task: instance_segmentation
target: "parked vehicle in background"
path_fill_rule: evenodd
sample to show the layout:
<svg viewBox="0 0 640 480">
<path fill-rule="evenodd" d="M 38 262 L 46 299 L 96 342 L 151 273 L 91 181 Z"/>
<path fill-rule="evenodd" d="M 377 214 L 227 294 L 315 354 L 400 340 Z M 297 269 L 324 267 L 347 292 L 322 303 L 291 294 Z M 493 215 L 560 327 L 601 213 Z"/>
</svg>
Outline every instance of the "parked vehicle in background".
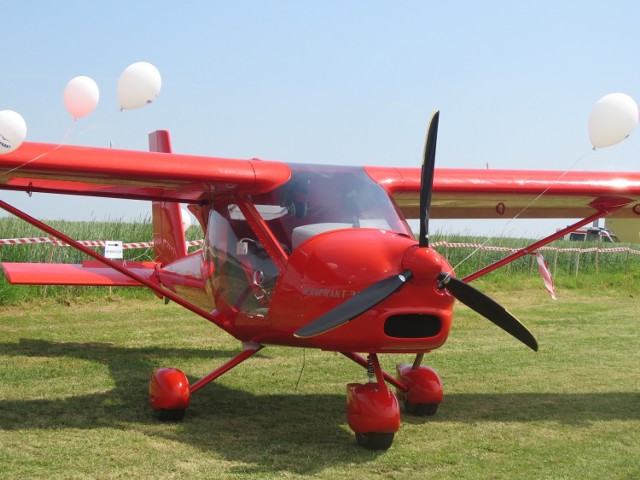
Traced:
<svg viewBox="0 0 640 480">
<path fill-rule="evenodd" d="M 601 227 L 591 226 L 593 227 L 583 227 L 571 232 L 564 237 L 565 240 L 576 241 L 608 242 L 613 243 L 619 241 L 615 234 L 608 229 Z"/>
</svg>

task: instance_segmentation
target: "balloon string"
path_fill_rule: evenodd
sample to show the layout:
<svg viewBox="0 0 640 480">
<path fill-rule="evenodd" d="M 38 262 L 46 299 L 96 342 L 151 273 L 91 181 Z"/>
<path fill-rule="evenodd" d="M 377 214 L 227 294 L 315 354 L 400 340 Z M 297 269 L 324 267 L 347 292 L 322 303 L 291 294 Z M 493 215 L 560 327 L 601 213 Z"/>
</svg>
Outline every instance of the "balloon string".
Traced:
<svg viewBox="0 0 640 480">
<path fill-rule="evenodd" d="M 523 214 L 530 208 L 552 188 L 570 172 L 585 158 L 587 151 L 578 157 L 568 169 L 563 172 L 553 181 L 538 195 L 532 200 L 504 225 L 497 237 L 502 237 L 509 225 Z M 496 237 L 491 235 L 486 240 L 474 249 L 470 254 L 465 257 L 453 267 L 453 271 L 454 271 L 468 260 L 484 247 L 488 243 Z"/>
<path fill-rule="evenodd" d="M 61 143 L 55 146 L 51 149 L 45 152 L 44 152 L 16 167 L 3 173 L 3 175 L 8 175 L 16 171 L 37 160 L 40 159 L 58 149 L 67 144 L 69 138 L 75 126 L 76 120 L 74 119 L 71 124 L 64 136 Z"/>
</svg>

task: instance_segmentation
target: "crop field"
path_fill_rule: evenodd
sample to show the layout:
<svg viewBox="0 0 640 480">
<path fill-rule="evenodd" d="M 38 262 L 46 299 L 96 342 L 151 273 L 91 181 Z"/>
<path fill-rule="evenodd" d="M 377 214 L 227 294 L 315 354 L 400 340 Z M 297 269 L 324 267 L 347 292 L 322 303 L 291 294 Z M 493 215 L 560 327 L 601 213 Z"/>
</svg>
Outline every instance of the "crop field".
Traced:
<svg viewBox="0 0 640 480">
<path fill-rule="evenodd" d="M 556 272 L 557 301 L 551 301 L 535 271 L 530 273 L 530 259 L 524 259 L 523 266 L 489 275 L 473 284 L 493 297 L 523 321 L 537 337 L 541 349 L 536 354 L 459 303 L 450 339 L 442 348 L 428 355 L 424 361 L 438 371 L 444 383 L 445 399 L 435 417 L 413 417 L 403 412 L 403 423 L 390 450 L 376 453 L 358 447 L 345 418 L 345 384 L 366 381 L 365 371 L 342 356 L 316 350 L 269 347 L 195 394 L 183 423 L 159 423 L 147 403 L 147 382 L 153 368 L 167 366 L 183 369 L 194 382 L 240 351 L 239 342 L 171 302 L 168 306 L 150 294 L 121 289 L 52 289 L 46 292 L 27 286 L 16 297 L 9 293 L 16 287 L 1 285 L 0 332 L 0 477 L 13 479 L 156 478 L 449 478 L 472 479 L 546 478 L 551 479 L 640 478 L 640 323 L 640 287 L 638 267 L 621 263 L 608 269 Z M 408 356 L 382 355 L 383 368 L 393 373 L 395 363 L 410 361 Z M 138 238 L 122 238 L 128 241 L 149 241 L 150 232 Z"/>
<path fill-rule="evenodd" d="M 630 252 L 640 252 L 640 246 L 632 244 L 621 244 L 557 241 L 549 245 L 552 250 L 543 252 L 554 278 L 568 288 L 600 283 L 599 274 L 605 274 L 608 283 L 640 276 L 640 255 Z M 435 248 L 454 266 L 459 277 L 467 275 L 506 256 L 504 251 L 488 249 L 493 247 L 517 249 L 526 246 L 539 239 L 498 238 L 492 239 L 477 237 L 436 233 L 430 236 L 434 244 L 446 243 Z M 49 223 L 77 240 L 120 240 L 126 242 L 150 242 L 152 238 L 152 228 L 149 217 L 135 222 L 113 221 L 96 221 L 71 222 L 62 220 Z M 20 245 L 0 245 L 0 261 L 31 262 L 79 263 L 87 257 L 70 247 L 58 247 L 48 243 Z M 0 274 L 0 305 L 37 297 L 62 298 L 111 294 L 111 291 L 86 288 L 27 286 L 9 286 Z M 492 273 L 488 278 L 497 281 L 519 274 L 540 283 L 534 256 L 528 255 Z M 0 237 L 7 239 L 42 237 L 43 232 L 16 218 L 0 216 Z M 152 248 L 124 250 L 124 259 L 141 261 L 154 259 Z M 194 225 L 186 231 L 187 240 L 201 240 L 203 236 L 202 229 Z M 119 295 L 139 297 L 139 289 L 114 289 Z M 594 247 L 618 247 L 620 251 L 608 252 L 594 251 Z M 463 245 L 484 245 L 487 249 L 474 247 L 459 247 Z M 191 247 L 191 252 L 199 247 Z M 457 248 L 450 246 L 456 244 Z"/>
</svg>

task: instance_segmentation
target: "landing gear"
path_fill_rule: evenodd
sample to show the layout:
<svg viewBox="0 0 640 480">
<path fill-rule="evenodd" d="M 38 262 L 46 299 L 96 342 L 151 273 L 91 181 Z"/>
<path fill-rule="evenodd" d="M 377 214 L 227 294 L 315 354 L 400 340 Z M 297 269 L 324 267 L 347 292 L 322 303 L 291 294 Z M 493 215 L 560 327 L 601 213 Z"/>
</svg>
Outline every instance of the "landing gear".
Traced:
<svg viewBox="0 0 640 480">
<path fill-rule="evenodd" d="M 405 390 L 398 388 L 396 392 L 398 399 L 402 401 L 406 412 L 418 416 L 430 416 L 435 415 L 443 398 L 443 392 L 442 383 L 435 370 L 425 366 L 420 365 L 422 359 L 422 355 L 418 355 L 415 362 L 411 365 L 407 364 L 398 364 L 396 367 L 398 380 L 406 386 Z"/>
<path fill-rule="evenodd" d="M 436 414 L 438 409 L 438 404 L 417 403 L 413 403 L 409 401 L 405 398 L 403 401 L 403 405 L 405 412 L 417 416 L 432 416 Z"/>
<path fill-rule="evenodd" d="M 158 413 L 159 419 L 163 421 L 179 421 L 183 419 L 185 411 L 190 403 L 190 393 L 189 382 L 185 374 L 177 369 L 161 368 L 153 371 L 149 384 L 149 400 L 151 405 Z"/>
<path fill-rule="evenodd" d="M 366 358 L 351 352 L 342 352 L 346 357 L 367 368 L 369 379 L 368 383 L 351 383 L 347 385 L 347 420 L 359 445 L 370 450 L 386 450 L 391 447 L 396 433 L 400 427 L 400 401 L 407 413 L 426 416 L 435 414 L 442 399 L 442 384 L 437 374 L 433 369 L 420 365 L 423 356 L 419 354 L 413 364 L 397 364 L 397 379 L 382 370 L 377 355 L 373 353 Z M 160 420 L 170 422 L 182 421 L 190 402 L 191 394 L 246 360 L 262 348 L 259 344 L 245 343 L 241 353 L 208 375 L 191 385 L 184 373 L 176 369 L 163 368 L 155 370 L 149 384 L 150 402 Z M 396 395 L 388 388 L 387 382 L 396 388 Z"/>
<path fill-rule="evenodd" d="M 187 409 L 158 409 L 158 420 L 165 422 L 179 422 L 183 420 Z"/>
<path fill-rule="evenodd" d="M 357 443 L 361 446 L 366 448 L 370 450 L 385 450 L 389 449 L 392 444 L 394 437 L 395 433 L 374 433 L 362 434 L 356 433 L 355 435 Z"/>
<path fill-rule="evenodd" d="M 341 352 L 348 358 L 369 370 L 369 384 L 348 384 L 347 389 L 347 416 L 349 425 L 354 432 L 359 445 L 372 450 L 386 450 L 391 446 L 395 433 L 399 428 L 400 423 L 399 402 L 402 402 L 406 413 L 421 416 L 430 416 L 435 414 L 443 398 L 442 382 L 434 370 L 421 364 L 424 354 L 418 354 L 413 364 L 397 364 L 397 379 L 381 370 L 377 356 L 371 353 L 367 359 L 353 352 Z M 385 382 L 396 387 L 396 396 L 389 392 Z"/>
<path fill-rule="evenodd" d="M 190 406 L 190 395 L 244 361 L 263 348 L 261 344 L 249 343 L 243 343 L 243 351 L 235 357 L 208 375 L 199 380 L 190 386 L 186 375 L 178 369 L 162 368 L 154 370 L 149 383 L 149 400 L 152 407 L 157 413 L 159 420 L 169 422 L 178 422 L 184 419 L 186 409 Z"/>
<path fill-rule="evenodd" d="M 347 417 L 350 428 L 354 431 L 358 444 L 368 449 L 375 450 L 387 450 L 391 445 L 395 434 L 400 428 L 400 414 L 398 401 L 391 391 L 387 388 L 379 362 L 376 354 L 370 354 L 368 358 L 369 383 L 363 384 L 352 383 L 347 385 Z"/>
</svg>

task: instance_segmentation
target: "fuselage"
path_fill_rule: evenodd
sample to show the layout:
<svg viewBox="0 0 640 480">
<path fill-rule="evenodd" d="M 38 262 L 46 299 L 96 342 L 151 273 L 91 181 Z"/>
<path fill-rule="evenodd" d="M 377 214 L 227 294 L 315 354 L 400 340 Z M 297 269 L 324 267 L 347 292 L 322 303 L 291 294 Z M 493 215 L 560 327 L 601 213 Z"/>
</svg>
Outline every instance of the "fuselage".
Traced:
<svg viewBox="0 0 640 480">
<path fill-rule="evenodd" d="M 270 192 L 248 199 L 263 222 L 262 230 L 247 218 L 238 198 L 201 207 L 201 220 L 205 234 L 204 246 L 201 251 L 165 266 L 158 271 L 161 282 L 199 306 L 220 316 L 228 331 L 241 340 L 264 344 L 306 346 L 339 351 L 393 352 L 426 352 L 444 344 L 450 328 L 453 299 L 446 291 L 437 289 L 436 276 L 442 271 L 451 271 L 451 267 L 433 249 L 420 249 L 420 259 L 416 260 L 417 245 L 410 228 L 388 193 L 369 177 L 362 168 L 297 165 L 291 165 L 292 177 L 286 184 Z M 294 337 L 293 332 L 361 291 L 373 283 L 403 270 L 408 262 L 423 273 L 404 289 L 342 327 L 313 338 L 301 339 Z M 284 253 L 286 262 L 274 257 L 277 250 Z"/>
</svg>

